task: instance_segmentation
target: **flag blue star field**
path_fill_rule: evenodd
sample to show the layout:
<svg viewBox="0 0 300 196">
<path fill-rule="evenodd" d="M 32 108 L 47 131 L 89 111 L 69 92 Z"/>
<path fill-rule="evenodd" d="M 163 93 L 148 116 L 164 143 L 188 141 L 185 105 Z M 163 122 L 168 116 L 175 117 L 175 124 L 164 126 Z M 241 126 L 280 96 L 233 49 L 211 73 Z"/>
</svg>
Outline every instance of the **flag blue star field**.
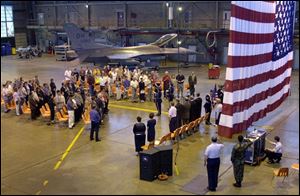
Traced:
<svg viewBox="0 0 300 196">
<path fill-rule="evenodd" d="M 276 109 L 285 99 L 288 95 L 290 90 L 290 82 L 293 59 L 293 38 L 295 6 L 295 1 L 232 1 L 231 5 L 230 36 L 228 52 L 228 62 L 225 79 L 223 107 L 218 129 L 219 136 L 232 137 L 232 134 L 240 132 L 247 129 L 254 122 L 264 117 L 270 112 Z"/>
</svg>

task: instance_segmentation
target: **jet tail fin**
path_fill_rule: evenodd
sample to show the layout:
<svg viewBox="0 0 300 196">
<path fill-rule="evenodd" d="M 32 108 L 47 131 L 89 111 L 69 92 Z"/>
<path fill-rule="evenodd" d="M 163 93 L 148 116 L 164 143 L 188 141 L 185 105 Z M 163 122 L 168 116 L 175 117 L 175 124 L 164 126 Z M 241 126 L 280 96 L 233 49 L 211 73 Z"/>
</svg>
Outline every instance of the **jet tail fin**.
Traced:
<svg viewBox="0 0 300 196">
<path fill-rule="evenodd" d="M 75 50 L 77 51 L 85 49 L 101 48 L 102 47 L 96 44 L 93 36 L 88 32 L 86 32 L 77 27 L 75 24 L 71 23 L 65 23 L 64 25 L 64 29 L 71 42 L 71 47 Z"/>
</svg>

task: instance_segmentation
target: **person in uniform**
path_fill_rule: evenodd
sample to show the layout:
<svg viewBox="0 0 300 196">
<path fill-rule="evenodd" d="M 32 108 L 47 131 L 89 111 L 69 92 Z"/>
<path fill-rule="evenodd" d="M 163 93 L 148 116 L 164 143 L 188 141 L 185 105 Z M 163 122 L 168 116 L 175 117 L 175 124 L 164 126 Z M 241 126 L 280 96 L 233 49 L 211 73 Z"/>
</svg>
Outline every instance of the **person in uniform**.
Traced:
<svg viewBox="0 0 300 196">
<path fill-rule="evenodd" d="M 141 122 L 142 118 L 138 116 L 137 119 L 137 123 L 135 123 L 133 129 L 135 144 L 135 150 L 137 153 L 136 155 L 138 156 L 140 151 L 142 151 L 142 146 L 145 145 L 145 136 L 146 138 L 145 134 L 146 128 L 145 124 Z"/>
<path fill-rule="evenodd" d="M 216 189 L 218 182 L 218 177 L 220 162 L 220 154 L 221 150 L 224 146 L 223 144 L 219 143 L 217 143 L 218 139 L 217 136 L 212 136 L 211 140 L 212 142 L 206 149 L 205 151 L 204 164 L 207 168 L 208 178 L 208 185 L 207 189 L 210 191 L 216 191 Z"/>
<path fill-rule="evenodd" d="M 147 122 L 147 141 L 152 145 L 154 145 L 155 135 L 155 131 L 156 119 L 154 119 L 154 113 L 150 113 L 149 116 L 150 119 Z"/>
<path fill-rule="evenodd" d="M 155 101 L 154 99 L 156 106 L 156 107 L 158 111 L 158 114 L 157 112 L 156 116 L 160 116 L 161 115 L 161 111 L 162 95 L 160 85 L 160 83 L 157 83 L 156 85 L 154 97 L 155 97 Z"/>
<path fill-rule="evenodd" d="M 253 143 L 247 139 L 246 141 L 242 135 L 239 135 L 238 138 L 238 143 L 234 145 L 231 155 L 231 161 L 233 165 L 234 176 L 236 181 L 236 183 L 232 184 L 236 187 L 241 187 L 241 185 L 243 178 L 244 169 L 245 153 L 246 149 Z"/>
<path fill-rule="evenodd" d="M 195 96 L 195 87 L 197 83 L 197 77 L 193 71 L 192 74 L 188 77 L 188 81 L 189 85 L 190 95 Z"/>
<path fill-rule="evenodd" d="M 171 102 L 171 106 L 168 112 L 169 114 L 169 120 L 170 118 L 169 126 L 170 133 L 171 131 L 172 133 L 176 130 L 177 126 L 177 120 L 176 116 L 177 114 L 177 110 L 175 106 L 174 107 L 174 102 Z"/>
<path fill-rule="evenodd" d="M 177 96 L 178 98 L 183 97 L 184 86 L 184 82 L 185 78 L 183 74 L 181 74 L 181 70 L 179 70 L 179 72 L 177 76 L 176 75 L 177 85 L 178 92 Z"/>
</svg>

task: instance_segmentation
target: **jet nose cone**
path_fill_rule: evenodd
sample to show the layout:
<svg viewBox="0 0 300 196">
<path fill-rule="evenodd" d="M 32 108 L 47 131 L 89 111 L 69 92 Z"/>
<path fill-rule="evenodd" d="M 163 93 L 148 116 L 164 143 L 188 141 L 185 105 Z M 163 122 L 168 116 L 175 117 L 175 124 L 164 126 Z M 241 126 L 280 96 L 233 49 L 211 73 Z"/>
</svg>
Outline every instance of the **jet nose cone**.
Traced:
<svg viewBox="0 0 300 196">
<path fill-rule="evenodd" d="M 196 51 L 189 49 L 184 48 L 180 48 L 180 51 L 181 49 L 182 53 L 189 54 L 201 54 Z"/>
</svg>

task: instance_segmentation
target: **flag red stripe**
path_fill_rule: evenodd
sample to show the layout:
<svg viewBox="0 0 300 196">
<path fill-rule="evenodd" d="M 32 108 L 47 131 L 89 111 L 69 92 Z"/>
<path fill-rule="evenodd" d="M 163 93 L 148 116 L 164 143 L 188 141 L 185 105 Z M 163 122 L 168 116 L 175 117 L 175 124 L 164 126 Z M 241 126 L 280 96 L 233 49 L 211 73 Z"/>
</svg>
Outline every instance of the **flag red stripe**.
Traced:
<svg viewBox="0 0 300 196">
<path fill-rule="evenodd" d="M 272 59 L 272 53 L 270 52 L 271 53 L 259 54 L 261 55 L 245 56 L 229 56 L 228 54 L 228 62 L 227 67 L 235 68 L 238 67 L 246 67 L 253 66 L 259 64 L 260 64 L 271 61 Z"/>
<path fill-rule="evenodd" d="M 258 34 L 248 33 L 233 31 L 231 29 L 230 34 L 230 43 L 250 44 L 257 44 L 268 43 L 273 42 L 273 37 L 274 33 L 264 34 Z"/>
<path fill-rule="evenodd" d="M 254 104 L 266 99 L 266 97 L 271 96 L 272 96 L 281 90 L 285 85 L 289 84 L 290 80 L 290 77 L 287 77 L 279 84 L 272 88 L 270 88 L 267 90 L 256 94 L 250 98 L 240 102 L 236 102 L 232 104 L 234 105 L 223 103 L 222 110 L 222 114 L 233 116 L 234 113 L 241 112 L 249 109 Z"/>
<path fill-rule="evenodd" d="M 254 22 L 267 23 L 274 23 L 275 19 L 275 14 L 273 13 L 267 13 L 259 12 L 247 9 L 233 4 L 231 6 L 231 16 L 237 18 L 245 20 Z"/>
<path fill-rule="evenodd" d="M 289 94 L 289 92 L 283 94 L 280 99 L 279 99 L 275 102 L 267 107 L 253 114 L 249 119 L 237 124 L 235 124 L 234 123 L 233 128 L 226 127 L 221 125 L 218 126 L 218 135 L 231 138 L 234 133 L 240 133 L 248 128 L 254 122 L 260 119 L 261 118 L 265 117 L 267 113 L 271 112 L 277 108 L 286 98 Z"/>
<path fill-rule="evenodd" d="M 225 88 L 226 92 L 232 92 L 249 88 L 261 83 L 270 80 L 268 79 L 273 79 L 282 74 L 289 68 L 292 66 L 292 61 L 288 61 L 288 62 L 279 68 L 275 70 L 271 70 L 267 72 L 253 76 L 253 77 L 242 79 L 232 80 L 234 81 L 226 80 L 225 83 Z"/>
</svg>

